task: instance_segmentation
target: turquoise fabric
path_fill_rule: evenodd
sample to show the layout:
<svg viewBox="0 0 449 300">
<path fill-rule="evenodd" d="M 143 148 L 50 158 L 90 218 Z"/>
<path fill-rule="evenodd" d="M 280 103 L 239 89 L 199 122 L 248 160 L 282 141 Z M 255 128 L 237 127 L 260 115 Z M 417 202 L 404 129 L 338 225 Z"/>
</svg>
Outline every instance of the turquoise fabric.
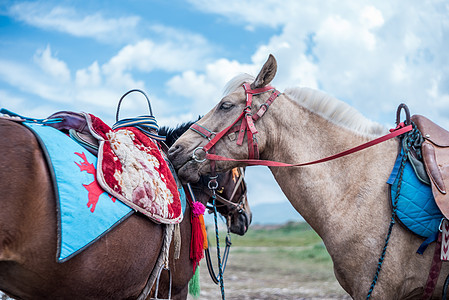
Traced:
<svg viewBox="0 0 449 300">
<path fill-rule="evenodd" d="M 404 169 L 401 188 L 397 206 L 397 217 L 403 225 L 419 236 L 427 238 L 438 231 L 441 220 L 443 216 L 434 199 L 430 185 L 425 184 L 419 180 L 415 173 L 413 168 L 407 159 Z M 391 186 L 391 196 L 393 202 L 398 189 L 399 177 L 399 168 L 402 155 L 399 155 L 389 181 L 395 180 Z"/>
<path fill-rule="evenodd" d="M 66 261 L 84 249 L 115 226 L 132 214 L 133 210 L 121 202 L 112 197 L 102 190 L 96 181 L 96 176 L 92 169 L 96 169 L 97 158 L 73 140 L 61 132 L 51 127 L 37 124 L 27 123 L 26 125 L 38 135 L 45 145 L 46 151 L 51 159 L 50 165 L 53 170 L 57 185 L 57 203 L 59 226 L 57 260 L 61 262 Z"/>
</svg>

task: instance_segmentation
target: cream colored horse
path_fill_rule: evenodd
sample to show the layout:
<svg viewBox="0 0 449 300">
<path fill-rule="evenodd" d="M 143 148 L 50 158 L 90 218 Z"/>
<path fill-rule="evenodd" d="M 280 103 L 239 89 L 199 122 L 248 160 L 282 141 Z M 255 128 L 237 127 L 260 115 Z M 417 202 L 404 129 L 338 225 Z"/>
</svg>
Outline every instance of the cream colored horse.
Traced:
<svg viewBox="0 0 449 300">
<path fill-rule="evenodd" d="M 366 297 L 371 284 L 384 243 L 392 214 L 388 196 L 388 188 L 386 183 L 395 161 L 399 144 L 396 138 L 357 153 L 324 163 L 305 167 L 270 167 L 272 173 L 285 195 L 296 209 L 321 237 L 333 261 L 336 278 L 344 289 L 355 299 L 362 299 Z M 276 99 L 264 116 L 255 123 L 261 159 L 292 163 L 306 162 L 322 158 L 359 145 L 388 132 L 382 126 L 368 120 L 348 105 L 321 92 L 303 88 L 293 88 L 287 90 Z M 421 255 L 415 253 L 423 240 L 396 223 L 393 229 L 380 275 L 371 298 L 376 299 L 411 299 L 420 297 L 426 283 L 434 250 L 434 243 Z M 267 86 L 275 76 L 277 63 L 271 55 L 255 79 L 239 75 L 227 85 L 227 95 L 197 123 L 217 133 L 231 124 L 245 107 L 245 92 L 242 86 L 244 82 L 252 83 L 251 88 L 261 88 Z M 200 175 L 210 173 L 210 161 L 198 162 L 192 159 L 194 149 L 204 146 L 209 141 L 193 131 L 185 133 L 170 149 L 170 157 L 183 181 L 196 182 Z M 225 136 L 215 146 L 217 154 L 241 160 L 248 157 L 248 149 L 245 141 L 241 147 L 232 139 Z M 267 99 L 271 93 L 263 93 L 253 97 L 252 113 L 256 112 Z M 444 264 L 433 297 L 441 297 L 443 281 L 449 270 Z M 240 162 L 217 161 L 217 170 L 221 172 L 246 163 Z"/>
</svg>

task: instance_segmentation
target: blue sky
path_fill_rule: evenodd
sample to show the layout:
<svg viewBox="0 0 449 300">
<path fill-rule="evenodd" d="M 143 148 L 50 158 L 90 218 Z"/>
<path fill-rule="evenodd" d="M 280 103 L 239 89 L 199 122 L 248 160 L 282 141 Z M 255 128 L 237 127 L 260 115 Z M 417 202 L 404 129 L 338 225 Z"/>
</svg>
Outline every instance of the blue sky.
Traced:
<svg viewBox="0 0 449 300">
<path fill-rule="evenodd" d="M 445 1 L 298 1 L 294 0 L 222 1 L 210 0 L 164 1 L 160 0 L 96 1 L 4 1 L 0 2 L 0 106 L 28 116 L 44 117 L 60 110 L 83 111 L 93 113 L 112 125 L 118 100 L 126 91 L 135 88 L 143 89 L 150 97 L 154 113 L 160 125 L 174 126 L 208 112 L 221 97 L 224 85 L 235 75 L 244 72 L 256 75 L 269 53 L 273 53 L 278 61 L 278 73 L 273 83 L 280 91 L 289 86 L 304 86 L 320 89 L 352 105 L 368 118 L 391 127 L 394 122 L 394 112 L 399 103 L 406 102 L 412 113 L 424 114 L 449 129 L 449 4 Z M 265 168 L 249 169 L 248 178 L 253 203 L 285 201 Z M 121 117 L 145 114 L 146 105 L 142 98 L 137 95 L 124 100 Z"/>
</svg>

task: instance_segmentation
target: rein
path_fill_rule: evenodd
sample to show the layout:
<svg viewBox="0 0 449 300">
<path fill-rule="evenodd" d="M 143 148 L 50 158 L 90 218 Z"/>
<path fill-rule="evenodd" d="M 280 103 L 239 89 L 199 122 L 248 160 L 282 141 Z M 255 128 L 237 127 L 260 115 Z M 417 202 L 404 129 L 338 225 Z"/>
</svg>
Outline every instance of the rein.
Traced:
<svg viewBox="0 0 449 300">
<path fill-rule="evenodd" d="M 260 165 L 272 167 L 299 167 L 317 164 L 333 160 L 365 149 L 406 133 L 413 129 L 408 119 L 405 123 L 398 123 L 398 117 L 396 122 L 397 128 L 390 130 L 390 133 L 355 147 L 330 156 L 309 162 L 293 164 L 259 159 L 259 155 L 256 136 L 254 135 L 258 132 L 255 127 L 254 122 L 261 118 L 275 99 L 280 95 L 280 92 L 271 86 L 257 89 L 252 89 L 248 83 L 243 84 L 246 95 L 246 106 L 243 111 L 235 121 L 229 126 L 220 132 L 216 133 L 200 125 L 195 123 L 189 128 L 210 140 L 205 146 L 194 149 L 192 159 L 200 163 L 208 159 L 212 162 L 217 161 L 226 161 L 241 162 L 250 165 Z M 242 145 L 245 132 L 247 133 L 248 143 L 248 159 L 235 159 L 214 154 L 209 152 L 221 138 L 239 130 L 239 135 L 237 141 L 237 145 Z M 274 91 L 265 103 L 261 105 L 255 116 L 251 112 L 252 96 L 269 91 Z M 204 158 L 200 157 L 197 152 L 201 150 L 204 152 Z M 400 108 L 404 108 L 405 104 L 401 104 Z M 235 124 L 242 120 L 240 125 Z"/>
<path fill-rule="evenodd" d="M 215 225 L 216 241 L 217 252 L 217 256 L 219 271 L 218 280 L 220 284 L 220 288 L 222 297 L 222 300 L 225 300 L 225 294 L 224 285 L 223 274 L 224 270 L 222 264 L 219 241 L 219 237 L 218 222 L 216 204 L 216 195 L 215 193 L 218 186 L 218 184 L 217 179 L 216 181 L 217 176 L 214 176 L 210 178 L 210 180 L 208 186 L 212 193 L 213 205 L 214 221 Z M 209 268 L 209 263 L 208 266 Z M 210 268 L 209 271 L 210 273 Z"/>
<path fill-rule="evenodd" d="M 227 233 L 225 241 L 226 243 L 225 249 L 223 253 L 222 264 L 222 275 L 225 272 L 230 249 L 231 245 L 232 245 L 230 233 L 230 229 L 229 225 L 230 221 L 229 216 L 233 214 L 237 210 L 243 210 L 244 197 L 246 190 L 246 185 L 244 179 L 244 175 L 243 168 L 239 168 L 239 178 L 229 199 L 229 200 L 221 196 L 217 193 L 215 193 L 215 199 L 222 203 L 223 206 L 230 205 L 234 207 L 228 212 L 227 217 L 226 223 L 227 227 Z M 220 280 L 220 275 L 216 275 L 211 259 L 209 247 L 205 251 L 205 256 L 210 277 L 215 284 L 219 284 Z M 235 196 L 240 185 L 242 186 L 243 191 L 238 203 L 231 202 Z M 213 207 L 207 207 L 213 211 L 216 210 L 217 204 L 215 200 Z M 213 189 L 212 191 L 211 197 L 214 197 Z M 213 216 L 215 217 L 215 211 Z M 216 218 L 214 222 L 217 222 Z"/>
</svg>

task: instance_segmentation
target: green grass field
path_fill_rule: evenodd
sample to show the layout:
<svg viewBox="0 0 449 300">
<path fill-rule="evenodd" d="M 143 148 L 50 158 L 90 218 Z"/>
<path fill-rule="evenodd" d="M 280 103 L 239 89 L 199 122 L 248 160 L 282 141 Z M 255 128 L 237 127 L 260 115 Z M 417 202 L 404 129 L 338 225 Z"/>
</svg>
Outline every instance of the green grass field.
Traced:
<svg viewBox="0 0 449 300">
<path fill-rule="evenodd" d="M 290 222 L 280 226 L 255 226 L 249 229 L 245 236 L 231 235 L 232 243 L 232 253 L 247 252 L 251 252 L 255 253 L 264 252 L 269 252 L 280 257 L 287 259 L 291 262 L 292 260 L 296 261 L 307 262 L 313 264 L 319 263 L 328 266 L 332 266 L 332 261 L 325 247 L 320 238 L 306 222 Z M 211 248 L 216 246 L 215 235 L 213 232 L 209 232 L 209 240 Z M 221 232 L 220 245 L 224 245 L 224 238 L 225 234 Z"/>
<path fill-rule="evenodd" d="M 224 278 L 228 299 L 349 299 L 348 295 L 344 292 L 337 282 L 333 273 L 333 266 L 332 261 L 325 247 L 320 238 L 307 223 L 296 223 L 292 222 L 281 226 L 252 226 L 244 236 L 231 235 L 232 243 L 227 267 Z M 214 299 L 219 296 L 219 288 L 212 284 L 207 271 L 207 267 L 203 260 L 201 267 L 202 299 Z M 216 262 L 216 252 L 215 233 L 209 228 L 208 234 L 212 259 Z M 221 251 L 223 253 L 225 232 L 220 232 L 220 239 Z"/>
<path fill-rule="evenodd" d="M 258 226 L 250 227 L 247 233 L 243 236 L 232 235 L 232 239 L 235 246 L 267 247 L 274 246 L 294 247 L 303 246 L 309 246 L 321 243 L 321 239 L 319 237 L 307 223 L 303 222 L 299 223 L 294 222 L 290 222 L 280 226 Z"/>
</svg>

